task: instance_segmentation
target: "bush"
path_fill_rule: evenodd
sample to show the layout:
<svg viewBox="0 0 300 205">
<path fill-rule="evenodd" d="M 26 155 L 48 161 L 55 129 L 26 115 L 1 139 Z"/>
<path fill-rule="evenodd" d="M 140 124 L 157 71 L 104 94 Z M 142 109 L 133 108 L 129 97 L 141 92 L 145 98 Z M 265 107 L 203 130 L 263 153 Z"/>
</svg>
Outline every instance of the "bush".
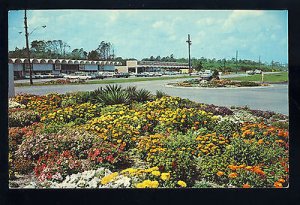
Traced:
<svg viewBox="0 0 300 205">
<path fill-rule="evenodd" d="M 137 90 L 135 95 L 134 100 L 136 100 L 138 102 L 142 102 L 149 101 L 151 98 L 152 97 L 150 91 L 143 89 L 139 89 L 141 90 Z"/>
<path fill-rule="evenodd" d="M 29 110 L 21 110 L 19 111 L 10 111 L 9 114 L 8 119 L 8 123 L 9 127 L 21 127 L 28 126 L 36 122 L 39 122 L 40 120 L 40 114 L 39 116 L 36 112 Z"/>
<path fill-rule="evenodd" d="M 220 106 L 216 106 L 211 104 L 209 105 L 205 105 L 200 108 L 201 110 L 205 110 L 204 111 L 213 113 L 215 115 L 222 115 L 220 116 L 232 115 L 233 113 L 233 111 L 226 107 Z"/>
<path fill-rule="evenodd" d="M 126 104 L 130 102 L 130 99 L 128 94 L 121 86 L 117 85 L 108 85 L 103 89 L 102 87 L 99 89 L 91 93 L 92 102 L 96 102 L 105 104 L 106 105 L 122 104 Z"/>
<path fill-rule="evenodd" d="M 224 154 L 228 156 L 239 164 L 246 164 L 251 166 L 253 165 L 262 164 L 269 165 L 276 161 L 281 157 L 285 157 L 285 153 L 284 148 L 276 144 L 260 144 L 255 140 L 245 140 L 241 138 L 235 138 L 231 140 L 230 148 L 228 148 Z"/>
<path fill-rule="evenodd" d="M 252 115 L 259 117 L 262 117 L 266 119 L 270 119 L 270 118 L 277 113 L 271 111 L 267 111 L 255 110 L 251 110 L 249 111 L 253 114 Z"/>
<path fill-rule="evenodd" d="M 164 92 L 159 90 L 156 90 L 156 97 L 157 99 L 161 98 L 165 96 L 169 96 Z"/>
<path fill-rule="evenodd" d="M 142 158 L 148 162 L 152 166 L 158 166 L 162 172 L 171 172 L 175 180 L 181 180 L 185 181 L 190 184 L 192 184 L 194 179 L 196 176 L 196 167 L 193 158 L 193 154 L 192 150 L 194 150 L 196 146 L 195 136 L 190 133 L 186 135 L 173 135 L 168 137 L 160 134 L 152 135 L 142 138 L 138 146 L 138 151 L 142 156 Z"/>
<path fill-rule="evenodd" d="M 75 106 L 77 104 L 81 104 L 86 103 L 90 101 L 90 92 L 77 92 L 75 93 L 67 93 L 67 94 L 63 96 L 61 104 L 62 108 L 63 107 Z"/>
</svg>

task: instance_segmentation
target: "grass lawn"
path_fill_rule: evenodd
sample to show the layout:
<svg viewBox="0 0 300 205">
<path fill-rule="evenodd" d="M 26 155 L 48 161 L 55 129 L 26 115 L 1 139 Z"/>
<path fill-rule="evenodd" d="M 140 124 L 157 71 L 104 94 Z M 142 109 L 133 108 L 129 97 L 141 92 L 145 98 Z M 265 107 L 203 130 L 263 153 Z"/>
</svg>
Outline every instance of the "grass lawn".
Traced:
<svg viewBox="0 0 300 205">
<path fill-rule="evenodd" d="M 164 80 L 176 79 L 187 78 L 195 78 L 199 76 L 178 76 L 176 77 L 151 77 L 147 78 L 143 77 L 137 78 L 125 78 L 113 79 L 95 80 L 91 81 L 87 81 L 83 83 L 78 83 L 66 84 L 64 85 L 69 85 L 88 84 L 108 84 L 119 83 L 138 82 L 145 81 Z M 43 82 L 34 82 L 34 86 L 40 86 L 55 85 L 59 85 L 57 84 L 46 84 Z M 26 86 L 30 86 L 30 84 L 28 83 L 15 83 L 15 86 L 18 87 Z"/>
<path fill-rule="evenodd" d="M 280 72 L 282 73 L 269 74 L 265 74 L 264 77 L 264 82 L 274 83 L 287 82 L 288 80 L 288 73 L 286 72 Z M 230 78 L 231 80 L 246 81 L 261 81 L 261 74 L 255 74 L 257 75 L 253 75 L 242 77 L 238 77 Z"/>
</svg>

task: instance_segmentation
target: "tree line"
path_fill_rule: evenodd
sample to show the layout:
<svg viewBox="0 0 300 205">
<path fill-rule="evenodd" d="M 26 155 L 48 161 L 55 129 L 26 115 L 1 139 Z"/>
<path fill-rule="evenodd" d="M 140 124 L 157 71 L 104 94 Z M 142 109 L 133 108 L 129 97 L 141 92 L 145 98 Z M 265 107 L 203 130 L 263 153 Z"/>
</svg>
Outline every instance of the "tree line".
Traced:
<svg viewBox="0 0 300 205">
<path fill-rule="evenodd" d="M 31 58 L 60 58 L 84 60 L 109 60 L 121 62 L 124 65 L 126 60 L 137 60 L 133 58 L 125 59 L 115 56 L 114 47 L 111 42 L 101 41 L 97 48 L 91 51 L 87 51 L 82 48 L 76 48 L 72 50 L 69 44 L 61 40 L 33 40 L 30 45 L 30 52 Z M 241 59 L 237 60 L 235 58 L 229 59 L 217 59 L 213 58 L 211 59 L 202 57 L 200 58 L 192 58 L 191 61 L 192 67 L 197 71 L 208 69 L 213 70 L 217 70 L 223 72 L 228 72 L 245 71 L 249 70 L 258 69 L 265 71 L 269 71 L 273 70 L 275 71 L 288 69 L 286 65 L 282 65 L 278 62 L 273 61 L 269 64 L 245 59 Z M 151 56 L 148 58 L 143 58 L 142 61 L 155 61 L 170 62 L 187 63 L 189 58 L 175 58 L 173 54 L 168 55 L 170 56 Z M 25 48 L 20 48 L 16 47 L 14 51 L 9 51 L 9 58 L 27 58 L 27 53 Z"/>
<path fill-rule="evenodd" d="M 193 68 L 197 71 L 210 70 L 216 70 L 222 72 L 232 72 L 241 71 L 246 72 L 244 71 L 250 70 L 259 69 L 263 71 L 275 71 L 286 70 L 287 66 L 275 61 L 273 61 L 269 64 L 261 62 L 253 61 L 254 60 L 240 59 L 236 60 L 235 58 L 229 59 L 224 59 L 226 58 L 220 59 L 213 58 L 211 59 L 203 57 L 202 57 L 200 58 L 191 58 L 191 64 Z M 151 57 L 142 59 L 144 61 L 154 61 L 171 62 L 186 63 L 188 62 L 188 58 L 175 58 L 173 54 L 169 56 L 164 57 L 158 56 L 156 57 L 152 56 Z"/>
<path fill-rule="evenodd" d="M 81 48 L 76 48 L 71 51 L 71 46 L 67 43 L 61 40 L 47 40 L 49 41 L 41 40 L 33 40 L 30 45 L 30 54 L 31 58 L 66 58 L 70 59 L 89 60 L 113 60 L 116 58 L 115 56 L 113 44 L 109 42 L 103 41 L 99 44 L 97 48 L 88 52 Z M 26 58 L 27 56 L 26 48 L 20 48 L 16 47 L 14 51 L 9 51 L 9 58 Z"/>
</svg>

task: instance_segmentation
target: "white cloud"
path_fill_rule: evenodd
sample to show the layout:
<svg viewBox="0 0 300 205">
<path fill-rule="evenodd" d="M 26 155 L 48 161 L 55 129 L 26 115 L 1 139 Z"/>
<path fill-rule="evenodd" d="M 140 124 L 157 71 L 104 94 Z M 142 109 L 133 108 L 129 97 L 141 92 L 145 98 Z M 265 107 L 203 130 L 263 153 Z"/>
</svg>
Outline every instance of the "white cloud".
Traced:
<svg viewBox="0 0 300 205">
<path fill-rule="evenodd" d="M 207 18 L 202 18 L 198 20 L 197 21 L 196 23 L 201 26 L 210 26 L 222 23 L 223 21 L 223 19 L 219 19 L 210 17 L 205 17 Z"/>
<path fill-rule="evenodd" d="M 256 11 L 250 10 L 236 10 L 232 12 L 225 21 L 222 28 L 224 32 L 225 31 L 228 31 L 234 28 L 235 28 L 237 23 L 241 24 L 241 22 L 245 20 L 249 21 L 249 20 L 254 18 L 254 19 L 258 17 L 263 15 L 264 12 L 259 10 L 254 10 Z"/>
</svg>

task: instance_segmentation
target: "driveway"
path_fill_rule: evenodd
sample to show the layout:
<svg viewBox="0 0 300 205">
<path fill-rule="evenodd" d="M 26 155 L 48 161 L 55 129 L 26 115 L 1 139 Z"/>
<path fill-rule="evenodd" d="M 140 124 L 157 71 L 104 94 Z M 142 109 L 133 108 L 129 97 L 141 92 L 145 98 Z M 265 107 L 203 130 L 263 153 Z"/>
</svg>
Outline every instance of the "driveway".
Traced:
<svg viewBox="0 0 300 205">
<path fill-rule="evenodd" d="M 275 84 L 269 87 L 249 88 L 179 88 L 166 86 L 167 83 L 174 82 L 183 81 L 183 79 L 173 79 L 171 80 L 163 80 L 149 81 L 125 83 L 119 83 L 124 87 L 131 86 L 135 86 L 149 90 L 154 94 L 156 90 L 160 90 L 172 96 L 178 96 L 183 98 L 187 98 L 193 101 L 224 106 L 248 106 L 252 109 L 268 110 L 278 112 L 284 114 L 288 114 L 288 84 Z M 53 92 L 63 94 L 68 92 L 85 91 L 91 91 L 101 87 L 105 87 L 106 84 L 85 84 L 81 85 L 60 85 L 38 86 L 15 87 L 16 94 L 21 93 L 28 93 L 42 95 Z"/>
</svg>

